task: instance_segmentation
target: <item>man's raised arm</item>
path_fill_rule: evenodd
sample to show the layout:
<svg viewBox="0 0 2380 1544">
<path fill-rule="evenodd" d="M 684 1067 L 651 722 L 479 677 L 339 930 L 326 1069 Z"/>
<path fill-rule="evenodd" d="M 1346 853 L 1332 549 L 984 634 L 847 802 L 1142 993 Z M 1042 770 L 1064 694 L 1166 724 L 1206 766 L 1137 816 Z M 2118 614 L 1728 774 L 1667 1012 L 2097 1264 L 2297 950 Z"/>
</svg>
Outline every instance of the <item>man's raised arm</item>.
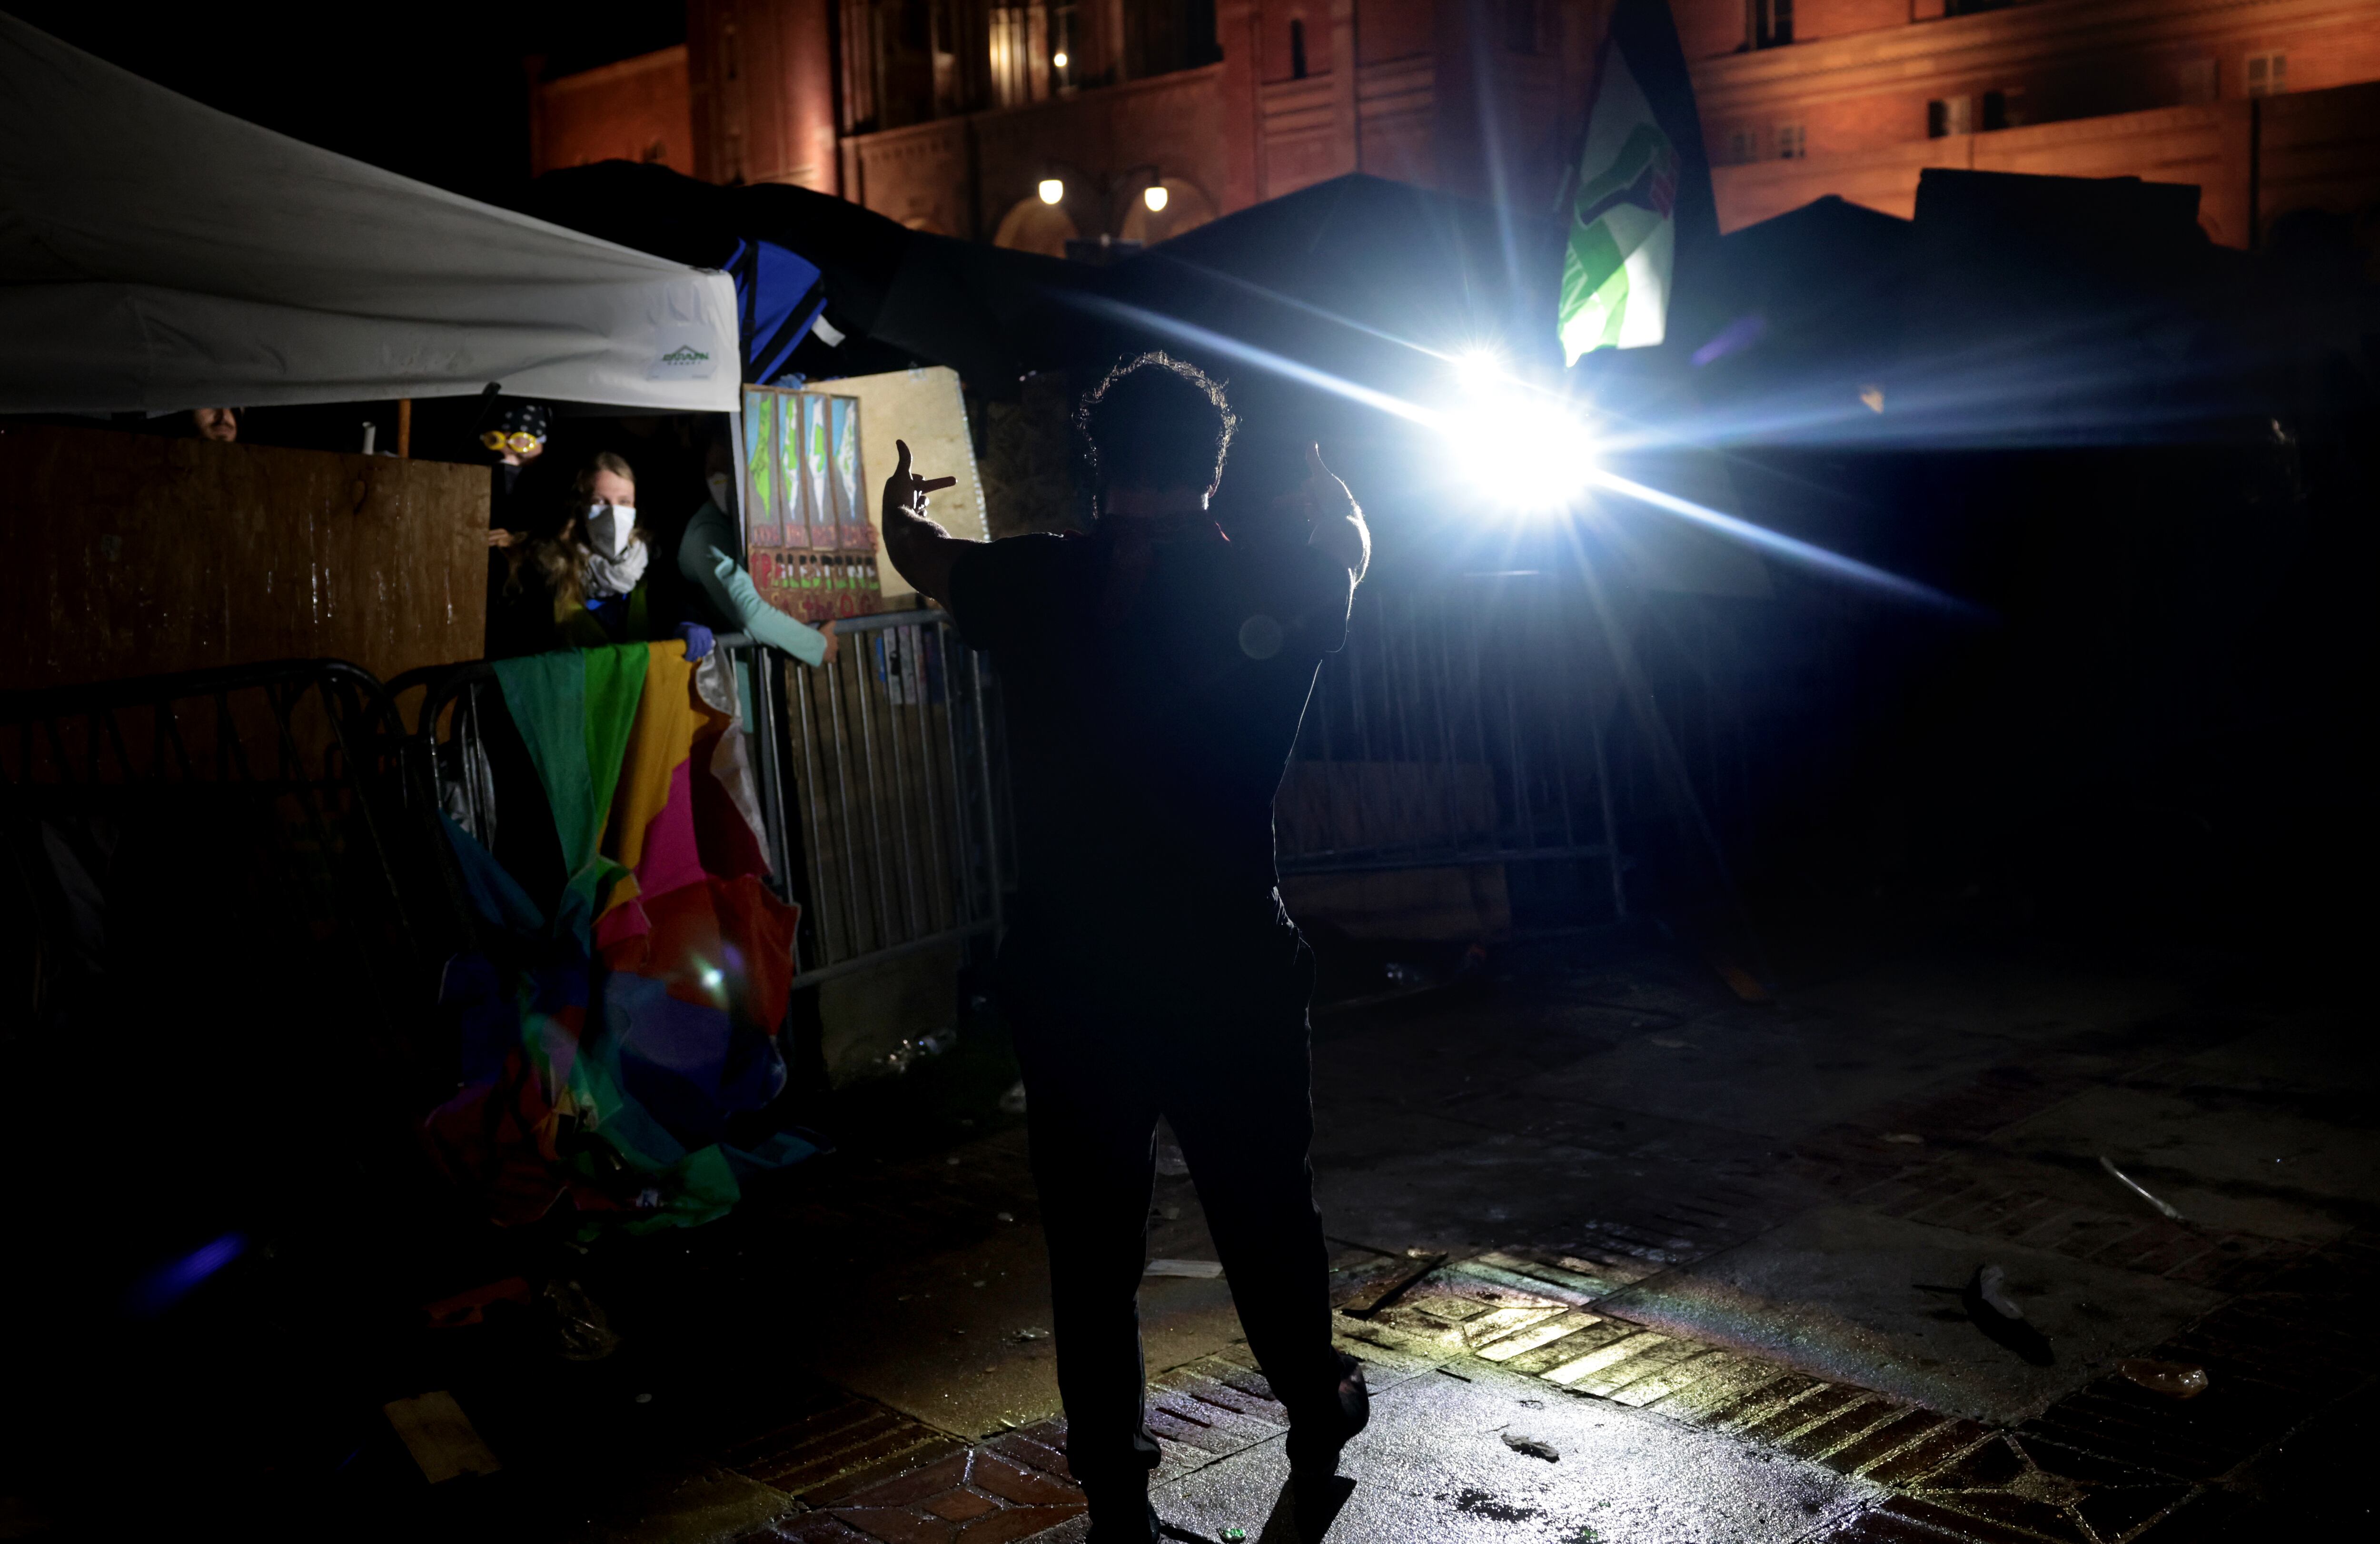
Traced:
<svg viewBox="0 0 2380 1544">
<path fill-rule="evenodd" d="M 955 477 L 928 478 L 912 474 L 911 452 L 905 442 L 896 441 L 898 457 L 895 470 L 883 486 L 881 525 L 886 553 L 896 571 L 920 593 L 948 608 L 952 567 L 959 554 L 974 544 L 955 539 L 925 515 L 928 493 L 955 484 Z"/>
<path fill-rule="evenodd" d="M 1360 583 L 1368 566 L 1371 539 L 1361 511 L 1344 483 L 1326 468 L 1317 445 L 1309 444 L 1306 456 L 1309 476 L 1304 489 L 1313 521 L 1309 544 L 1347 568 L 1355 581 Z"/>
</svg>

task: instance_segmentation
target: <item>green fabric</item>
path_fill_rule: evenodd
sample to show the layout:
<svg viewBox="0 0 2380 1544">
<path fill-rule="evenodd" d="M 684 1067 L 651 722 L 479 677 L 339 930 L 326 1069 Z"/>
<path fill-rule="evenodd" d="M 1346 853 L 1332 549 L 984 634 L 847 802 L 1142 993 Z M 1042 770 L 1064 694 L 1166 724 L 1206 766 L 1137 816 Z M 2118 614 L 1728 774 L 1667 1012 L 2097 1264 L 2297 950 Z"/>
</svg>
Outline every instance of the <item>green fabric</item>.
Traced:
<svg viewBox="0 0 2380 1544">
<path fill-rule="evenodd" d="M 1614 43 L 1604 60 L 1581 157 L 1564 257 L 1556 324 L 1567 364 L 1597 348 L 1654 346 L 1664 340 L 1675 242 L 1674 203 L 1681 167 L 1679 152 L 1659 126 L 1624 53 Z"/>
<path fill-rule="evenodd" d="M 555 921 L 584 939 L 620 866 L 601 855 L 600 846 L 645 679 L 649 650 L 642 642 L 549 653 L 497 662 L 493 667 L 506 704 L 545 788 L 568 879 Z"/>
</svg>

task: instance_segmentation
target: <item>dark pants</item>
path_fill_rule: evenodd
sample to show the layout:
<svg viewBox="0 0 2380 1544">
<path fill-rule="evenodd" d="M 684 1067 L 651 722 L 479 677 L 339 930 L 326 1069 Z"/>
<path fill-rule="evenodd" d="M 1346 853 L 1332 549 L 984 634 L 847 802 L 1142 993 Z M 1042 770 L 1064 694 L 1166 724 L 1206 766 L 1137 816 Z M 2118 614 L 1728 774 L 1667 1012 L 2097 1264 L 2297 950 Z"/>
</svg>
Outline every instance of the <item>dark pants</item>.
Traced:
<svg viewBox="0 0 2380 1544">
<path fill-rule="evenodd" d="M 1314 962 L 1303 941 L 1287 923 L 1216 947 L 1188 945 L 1165 964 L 1138 970 L 1012 935 L 1002 973 L 1026 1088 L 1031 1156 L 1050 1251 L 1058 1378 L 1068 1421 L 1068 1464 L 1092 1496 L 1136 1491 L 1160 1456 L 1145 1421 L 1145 1376 L 1136 1305 L 1153 1186 L 1155 1130 L 1160 1114 L 1172 1127 L 1185 1157 L 1252 1352 L 1295 1425 L 1327 1429 L 1337 1417 L 1338 1367 L 1330 1342 L 1328 1252 L 1312 1191 L 1310 1070 L 1306 1015 Z"/>
</svg>

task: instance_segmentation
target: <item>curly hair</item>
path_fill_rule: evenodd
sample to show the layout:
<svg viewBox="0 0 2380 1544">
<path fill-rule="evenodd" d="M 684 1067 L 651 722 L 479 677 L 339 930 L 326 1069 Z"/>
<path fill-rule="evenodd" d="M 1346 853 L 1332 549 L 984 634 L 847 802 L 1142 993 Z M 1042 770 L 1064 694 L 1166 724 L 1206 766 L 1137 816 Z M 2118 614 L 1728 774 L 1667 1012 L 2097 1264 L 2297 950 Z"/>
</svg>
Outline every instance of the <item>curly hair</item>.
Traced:
<svg viewBox="0 0 2380 1544">
<path fill-rule="evenodd" d="M 1102 487 L 1119 486 L 1158 489 L 1196 489 L 1211 495 L 1217 486 L 1238 422 L 1220 383 L 1195 366 L 1158 350 L 1120 361 L 1081 401 L 1075 420 L 1089 444 L 1095 482 Z"/>
</svg>

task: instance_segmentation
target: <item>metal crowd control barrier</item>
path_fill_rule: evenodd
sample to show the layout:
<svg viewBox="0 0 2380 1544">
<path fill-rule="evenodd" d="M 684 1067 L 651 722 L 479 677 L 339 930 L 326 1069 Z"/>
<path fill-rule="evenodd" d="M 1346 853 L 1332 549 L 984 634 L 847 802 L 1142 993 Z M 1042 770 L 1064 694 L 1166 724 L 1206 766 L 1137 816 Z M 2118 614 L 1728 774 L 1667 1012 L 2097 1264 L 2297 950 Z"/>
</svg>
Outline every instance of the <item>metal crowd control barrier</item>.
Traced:
<svg viewBox="0 0 2380 1544">
<path fill-rule="evenodd" d="M 1358 590 L 1347 645 L 1324 662 L 1276 808 L 1279 868 L 1284 876 L 1563 861 L 1602 864 L 1616 917 L 1628 911 L 1614 830 L 1612 792 L 1592 683 L 1610 677 L 1588 608 L 1548 581 L 1524 587 L 1501 583 L 1494 594 L 1366 585 Z"/>
<path fill-rule="evenodd" d="M 796 987 L 813 985 L 904 954 L 996 934 L 1002 918 L 1001 809 L 994 758 L 999 734 L 987 672 L 939 612 L 918 611 L 840 620 L 840 657 L 823 669 L 800 666 L 741 634 L 716 640 L 737 669 L 774 887 L 803 908 Z M 418 797 L 437 802 L 463 829 L 483 836 L 504 813 L 492 796 L 483 715 L 495 667 L 477 663 L 403 676 L 391 684 L 391 696 L 425 687 L 413 744 Z"/>
<path fill-rule="evenodd" d="M 843 644 L 836 663 L 822 669 L 786 667 L 788 775 L 772 780 L 787 808 L 777 817 L 798 850 L 811 947 L 795 984 L 824 980 L 891 956 L 997 934 L 1002 919 L 1003 804 L 997 770 L 1001 738 L 993 683 L 981 659 L 963 645 L 945 613 L 923 610 L 844 619 L 835 625 Z"/>
</svg>

